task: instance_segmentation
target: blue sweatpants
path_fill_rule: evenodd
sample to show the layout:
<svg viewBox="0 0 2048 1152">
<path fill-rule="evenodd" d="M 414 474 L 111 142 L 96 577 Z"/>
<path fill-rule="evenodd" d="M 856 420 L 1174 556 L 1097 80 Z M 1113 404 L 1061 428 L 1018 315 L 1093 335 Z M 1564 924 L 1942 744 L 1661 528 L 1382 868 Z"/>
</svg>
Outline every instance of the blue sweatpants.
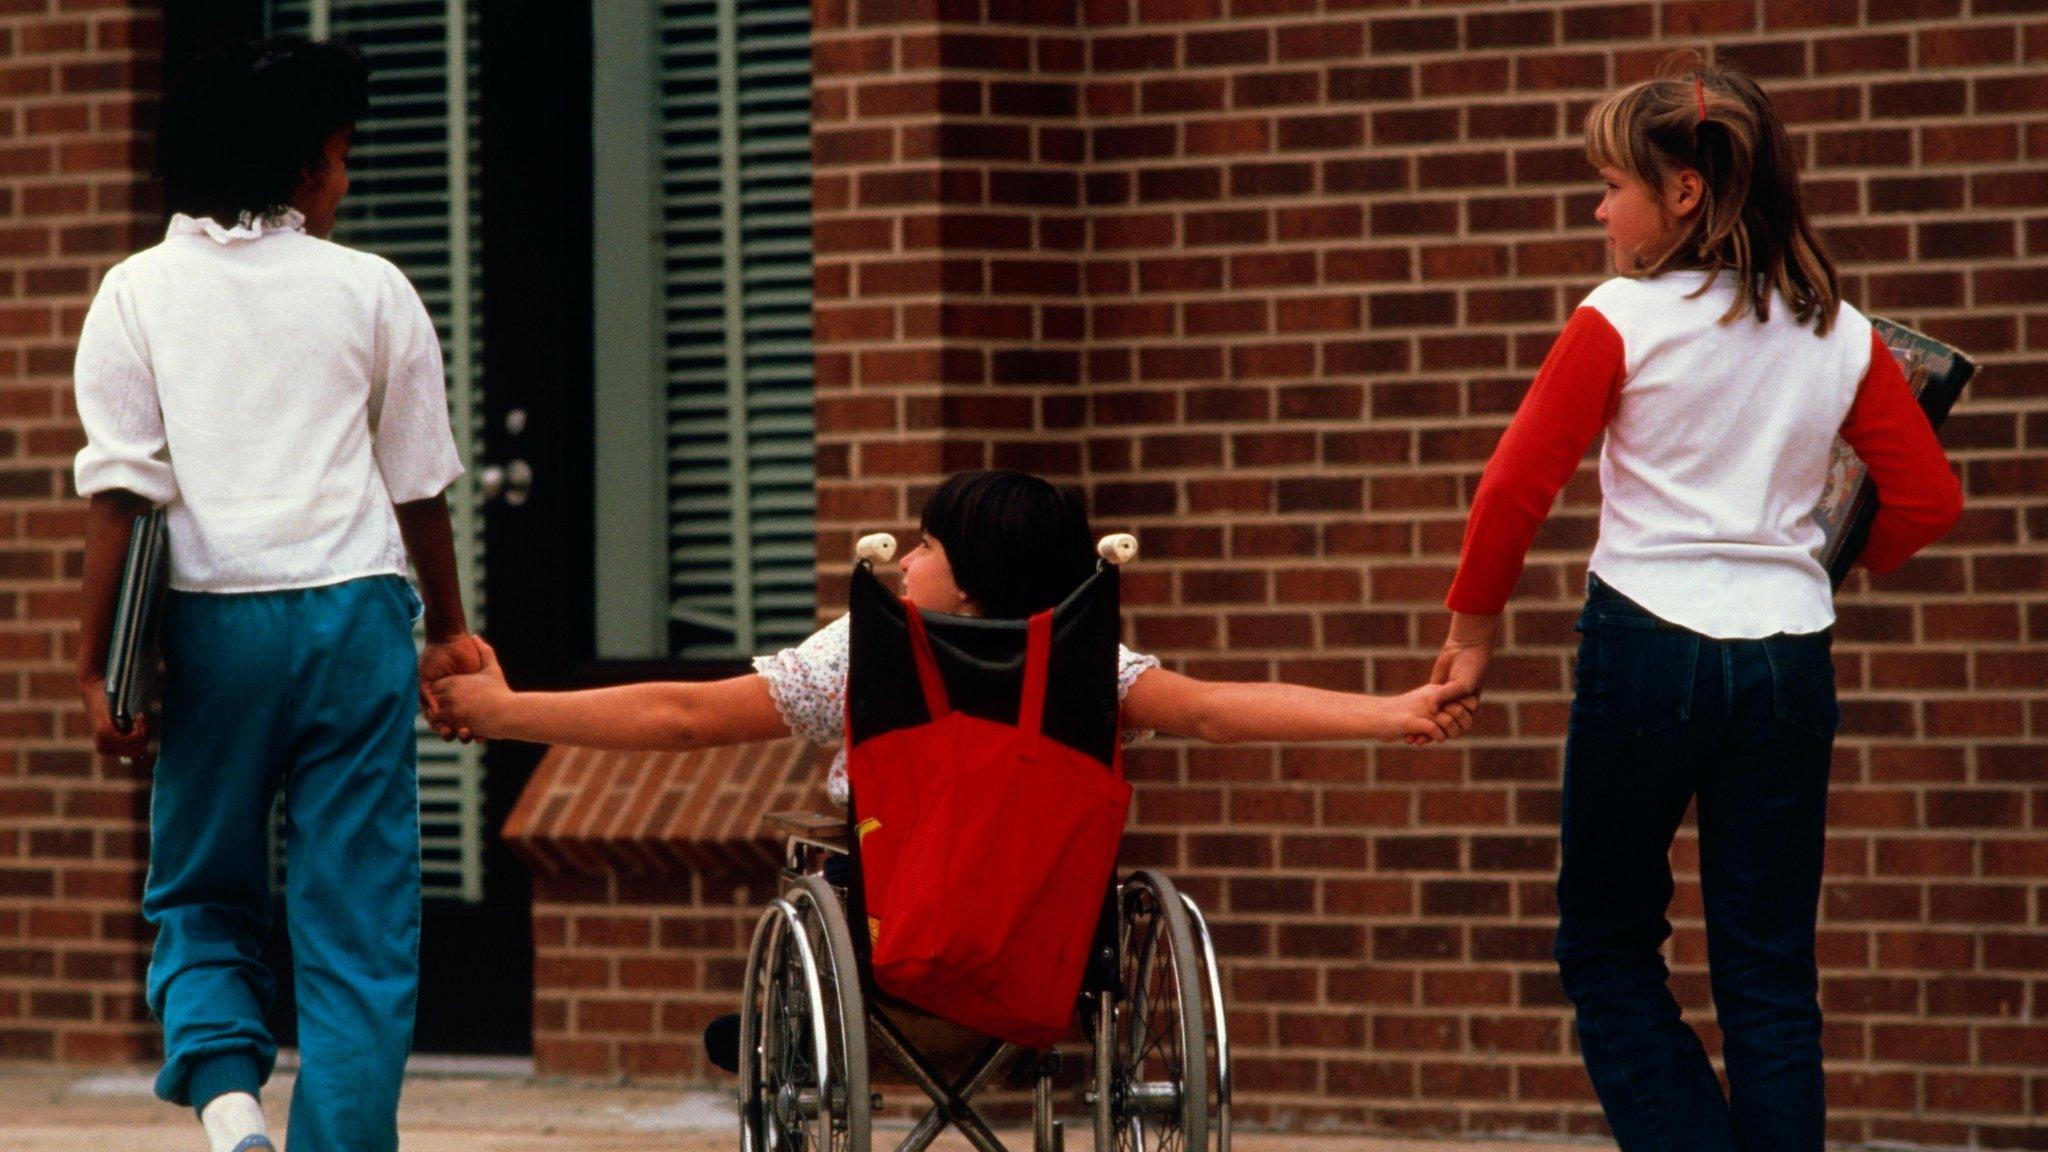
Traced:
<svg viewBox="0 0 2048 1152">
<path fill-rule="evenodd" d="M 419 602 L 403 578 L 383 575 L 308 589 L 249 594 L 170 593 L 163 620 L 164 681 L 162 734 L 152 793 L 150 865 L 142 910 L 158 931 L 147 984 L 148 1003 L 165 1030 L 165 1063 L 155 1088 L 162 1099 L 199 1108 L 225 1091 L 257 1092 L 272 1070 L 277 1048 L 264 1023 L 274 982 L 259 960 L 272 909 L 266 833 L 274 796 L 284 791 L 286 897 L 295 973 L 301 1064 L 288 1123 L 292 1152 L 386 1152 L 397 1148 L 396 1109 L 412 1035 L 417 988 L 420 866 L 415 747 L 416 667 L 411 625 Z"/>
</svg>

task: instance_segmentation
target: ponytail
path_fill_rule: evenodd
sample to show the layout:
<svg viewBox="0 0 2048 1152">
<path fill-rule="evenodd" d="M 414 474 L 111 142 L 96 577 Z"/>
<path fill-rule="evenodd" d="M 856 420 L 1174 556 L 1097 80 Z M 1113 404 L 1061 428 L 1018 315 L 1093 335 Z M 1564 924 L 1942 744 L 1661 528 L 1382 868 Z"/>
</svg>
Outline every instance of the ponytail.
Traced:
<svg viewBox="0 0 2048 1152">
<path fill-rule="evenodd" d="M 1586 155 L 1597 166 L 1613 166 L 1660 190 L 1669 174 L 1688 168 L 1700 174 L 1702 190 L 1699 208 L 1675 243 L 1638 275 L 1650 277 L 1675 269 L 1707 271 L 1703 292 L 1725 273 L 1737 283 L 1737 295 L 1723 323 L 1753 311 L 1759 320 L 1767 319 L 1773 294 L 1783 297 L 1801 324 L 1812 323 L 1823 336 L 1837 317 L 1842 297 L 1836 272 L 1803 210 L 1794 149 L 1768 97 L 1754 81 L 1737 71 L 1700 68 L 1686 74 L 1645 81 L 1608 96 L 1593 108 L 1586 119 Z"/>
</svg>

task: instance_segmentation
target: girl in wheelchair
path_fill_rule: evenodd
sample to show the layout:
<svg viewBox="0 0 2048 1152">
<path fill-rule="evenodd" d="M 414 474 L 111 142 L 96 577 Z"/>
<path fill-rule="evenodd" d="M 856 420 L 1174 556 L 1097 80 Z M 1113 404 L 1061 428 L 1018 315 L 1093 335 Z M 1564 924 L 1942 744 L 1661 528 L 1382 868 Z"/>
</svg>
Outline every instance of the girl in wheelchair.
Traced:
<svg viewBox="0 0 2048 1152">
<path fill-rule="evenodd" d="M 796 647 L 756 658 L 754 674 L 713 682 L 655 682 L 571 692 L 513 692 L 488 647 L 482 672 L 440 680 L 431 686 L 444 735 L 544 742 L 613 749 L 689 749 L 799 735 L 819 744 L 856 744 L 873 736 L 873 720 L 848 722 L 850 654 L 864 618 L 858 606 Z M 951 476 L 934 491 L 922 511 L 918 544 L 900 561 L 907 624 L 922 614 L 1042 622 L 1080 596 L 1097 568 L 1097 548 L 1079 499 L 1041 479 L 1011 471 L 974 471 Z M 1114 677 L 1124 743 L 1158 731 L 1221 743 L 1377 739 L 1429 744 L 1467 731 L 1476 701 L 1429 685 L 1393 697 L 1341 692 L 1282 683 L 1212 682 L 1177 674 L 1119 644 Z M 1204 1081 L 1141 1075 L 1144 1055 L 1117 1063 L 1103 1054 L 1115 1049 L 1111 1019 L 1132 1020 L 1128 1004 L 1119 1017 L 1106 1006 L 1097 1011 L 1098 1134 L 1120 1116 L 1141 1127 L 1170 1113 L 1182 1116 L 1181 1135 L 1203 1131 Z M 803 1128 L 803 1111 L 782 1094 L 746 1084 L 775 1077 L 743 1066 L 742 1016 L 726 1016 L 705 1030 L 705 1050 L 714 1064 L 742 1074 L 744 1130 L 786 1122 Z M 809 892 L 790 896 L 818 921 L 818 946 L 845 936 L 835 906 L 849 888 L 849 856 L 829 853 L 821 878 L 784 875 Z M 1002 1146 L 962 1110 L 971 1085 L 954 1097 L 935 1081 L 925 1087 L 940 1105 L 903 1145 L 924 1147 L 942 1114 L 985 1149 Z M 1139 872 L 1125 885 L 1130 911 L 1154 924 L 1183 917 L 1169 880 Z M 841 1055 L 832 1066 L 861 1086 L 825 1111 L 866 1148 L 866 1057 Z M 1228 1077 L 1219 1001 L 1214 1011 L 1219 1148 L 1228 1151 Z M 1060 1148 L 1048 1095 L 1051 1072 L 1041 1067 L 1035 1148 Z M 1094 700 L 1106 695 L 1110 635 L 1096 631 L 1096 679 L 1080 678 Z M 836 804 L 848 805 L 847 752 L 842 748 L 829 770 L 828 791 Z M 888 593 L 857 572 L 856 599 L 867 605 Z M 898 1065 L 909 1070 L 923 1058 L 899 1036 Z M 882 1017 L 868 1016 L 879 1041 L 897 1035 Z M 1009 1049 L 991 1049 L 978 1066 L 985 1076 Z M 922 767 L 891 750 L 882 762 L 908 769 Z M 873 667 L 853 700 L 873 699 Z M 918 782 L 913 809 L 936 803 Z M 858 1020 L 840 1031 L 841 1044 L 858 1040 Z M 1178 1019 L 1199 1034 L 1200 1008 Z M 1044 664 L 1031 715 L 1045 703 Z M 1103 723 L 1098 734 L 1113 749 L 1116 725 Z M 864 791 L 858 816 L 872 816 L 871 797 Z M 932 701 L 925 685 L 934 720 L 949 707 Z M 756 1005 L 752 975 L 745 1003 Z M 1192 964 L 1190 951 L 1171 970 Z M 1200 922 L 1191 902 L 1185 918 Z M 913 744 L 899 754 L 920 756 Z"/>
<path fill-rule="evenodd" d="M 488 646 L 482 672 L 442 679 L 432 686 L 443 736 L 506 739 L 620 750 L 684 750 L 799 736 L 821 744 L 841 743 L 845 714 L 849 621 L 843 616 L 796 646 L 754 659 L 755 673 L 709 682 L 658 681 L 565 692 L 513 692 Z M 956 473 L 934 490 L 921 513 L 919 542 L 901 560 L 903 597 L 929 613 L 1019 619 L 1061 603 L 1095 568 L 1094 538 L 1079 498 L 1037 477 L 1001 469 Z M 1334 691 L 1284 683 L 1208 681 L 1166 670 L 1155 657 L 1120 648 L 1117 683 L 1128 742 L 1158 731 L 1213 743 L 1444 740 L 1468 730 L 1476 701 L 1430 685 L 1389 696 Z M 828 788 L 836 803 L 847 800 L 844 751 L 831 767 Z"/>
</svg>

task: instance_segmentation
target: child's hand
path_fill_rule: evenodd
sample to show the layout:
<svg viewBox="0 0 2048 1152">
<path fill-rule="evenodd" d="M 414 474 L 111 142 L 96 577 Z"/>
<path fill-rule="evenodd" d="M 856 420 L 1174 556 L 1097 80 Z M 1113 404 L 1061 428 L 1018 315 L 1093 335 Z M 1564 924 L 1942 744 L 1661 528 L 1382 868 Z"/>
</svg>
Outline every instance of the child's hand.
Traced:
<svg viewBox="0 0 2048 1152">
<path fill-rule="evenodd" d="M 444 641 L 430 642 L 423 647 L 419 660 L 419 690 L 422 713 L 431 725 L 439 732 L 442 727 L 429 686 L 435 681 L 454 675 L 478 672 L 484 665 L 484 643 L 480 637 L 465 633 Z"/>
<path fill-rule="evenodd" d="M 466 742 L 492 735 L 495 731 L 487 721 L 491 710 L 510 696 L 511 691 L 491 646 L 478 638 L 475 645 L 481 660 L 476 670 L 437 678 L 428 686 L 431 702 L 430 716 L 437 732 L 445 739 L 456 739 Z"/>
<path fill-rule="evenodd" d="M 1455 738 L 1469 731 L 1475 717 L 1478 704 L 1478 695 L 1468 695 L 1451 685 L 1423 685 L 1394 699 L 1402 729 L 1401 739 L 1411 746 L 1421 746 Z"/>
</svg>

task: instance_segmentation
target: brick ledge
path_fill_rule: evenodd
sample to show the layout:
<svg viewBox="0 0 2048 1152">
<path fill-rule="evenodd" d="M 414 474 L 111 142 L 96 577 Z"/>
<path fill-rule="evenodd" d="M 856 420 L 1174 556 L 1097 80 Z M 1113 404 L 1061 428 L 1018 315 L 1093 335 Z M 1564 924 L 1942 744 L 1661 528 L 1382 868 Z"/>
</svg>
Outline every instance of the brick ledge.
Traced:
<svg viewBox="0 0 2048 1152">
<path fill-rule="evenodd" d="M 780 859 L 780 838 L 763 828 L 765 813 L 788 809 L 831 810 L 824 786 L 833 751 L 793 737 L 774 742 L 687 752 L 616 752 L 567 747 L 552 747 L 539 763 L 502 829 L 505 840 L 538 872 L 549 875 L 570 872 L 639 875 L 683 870 L 723 873 L 773 864 Z"/>
</svg>

